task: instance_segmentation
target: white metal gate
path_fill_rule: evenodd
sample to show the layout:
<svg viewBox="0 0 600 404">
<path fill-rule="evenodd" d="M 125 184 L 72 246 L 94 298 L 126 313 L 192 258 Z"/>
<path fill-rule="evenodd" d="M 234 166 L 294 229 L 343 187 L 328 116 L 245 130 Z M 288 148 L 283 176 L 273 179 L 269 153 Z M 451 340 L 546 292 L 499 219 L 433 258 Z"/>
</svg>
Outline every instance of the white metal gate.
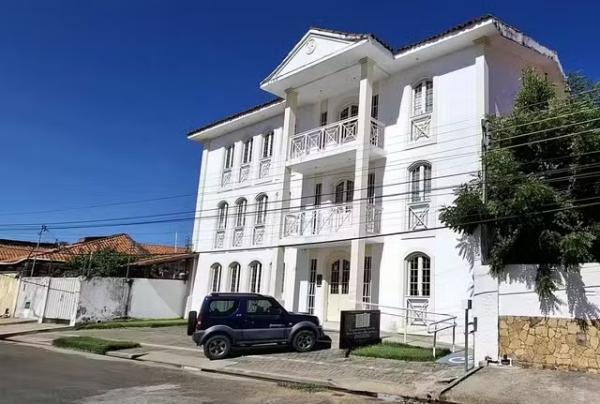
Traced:
<svg viewBox="0 0 600 404">
<path fill-rule="evenodd" d="M 46 302 L 46 306 L 44 312 L 44 319 L 70 320 L 75 315 L 77 308 L 77 294 L 78 286 L 80 281 L 79 278 L 50 278 Z"/>
</svg>

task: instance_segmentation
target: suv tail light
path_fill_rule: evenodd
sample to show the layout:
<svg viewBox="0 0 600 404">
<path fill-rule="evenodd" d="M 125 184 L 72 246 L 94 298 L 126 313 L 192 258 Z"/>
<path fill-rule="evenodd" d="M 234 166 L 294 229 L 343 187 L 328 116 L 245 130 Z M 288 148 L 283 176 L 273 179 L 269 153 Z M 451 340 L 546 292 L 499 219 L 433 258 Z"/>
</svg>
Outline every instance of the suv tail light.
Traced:
<svg viewBox="0 0 600 404">
<path fill-rule="evenodd" d="M 202 328 L 202 324 L 204 320 L 204 316 L 200 315 L 197 317 L 197 321 L 196 328 L 197 330 L 201 330 Z"/>
</svg>

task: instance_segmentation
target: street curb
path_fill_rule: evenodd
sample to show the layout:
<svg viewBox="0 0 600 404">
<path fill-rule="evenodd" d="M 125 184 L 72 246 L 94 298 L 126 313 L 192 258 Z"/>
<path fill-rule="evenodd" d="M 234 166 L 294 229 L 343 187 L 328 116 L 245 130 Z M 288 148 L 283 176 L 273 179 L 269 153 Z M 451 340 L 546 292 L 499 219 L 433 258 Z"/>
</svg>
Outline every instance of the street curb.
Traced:
<svg viewBox="0 0 600 404">
<path fill-rule="evenodd" d="M 453 403 L 452 401 L 448 401 L 442 398 L 442 396 L 460 383 L 483 368 L 483 367 L 479 366 L 472 369 L 463 375 L 452 382 L 447 386 L 439 392 L 439 393 L 435 398 L 434 396 L 434 400 L 449 403 Z"/>
<path fill-rule="evenodd" d="M 35 330 L 21 331 L 0 334 L 0 340 L 4 340 L 13 337 L 18 336 L 35 334 L 40 333 L 71 330 L 75 327 L 69 326 L 65 326 L 63 327 L 59 327 L 48 329 Z"/>
</svg>

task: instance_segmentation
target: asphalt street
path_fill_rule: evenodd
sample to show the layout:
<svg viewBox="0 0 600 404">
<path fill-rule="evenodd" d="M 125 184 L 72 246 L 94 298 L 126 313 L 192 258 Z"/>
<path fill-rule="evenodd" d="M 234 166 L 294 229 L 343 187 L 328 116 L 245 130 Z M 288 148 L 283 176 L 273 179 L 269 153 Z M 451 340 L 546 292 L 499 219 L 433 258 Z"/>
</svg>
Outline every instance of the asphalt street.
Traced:
<svg viewBox="0 0 600 404">
<path fill-rule="evenodd" d="M 212 402 L 235 403 L 288 403 L 292 402 L 307 403 L 357 403 L 373 400 L 368 398 L 327 391 L 308 392 L 304 389 L 284 387 L 268 382 L 193 372 L 124 360 L 117 360 L 97 355 L 73 353 L 0 342 L 0 403 L 185 403 Z"/>
</svg>

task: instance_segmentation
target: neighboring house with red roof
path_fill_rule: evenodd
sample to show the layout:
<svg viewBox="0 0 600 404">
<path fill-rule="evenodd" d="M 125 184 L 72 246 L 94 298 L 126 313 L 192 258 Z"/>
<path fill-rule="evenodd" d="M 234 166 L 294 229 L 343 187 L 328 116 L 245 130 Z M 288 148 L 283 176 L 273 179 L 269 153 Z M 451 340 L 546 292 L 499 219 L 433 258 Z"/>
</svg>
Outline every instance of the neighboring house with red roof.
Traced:
<svg viewBox="0 0 600 404">
<path fill-rule="evenodd" d="M 133 277 L 166 278 L 187 278 L 192 267 L 195 256 L 186 248 L 163 245 L 139 243 L 132 239 L 128 234 L 122 233 L 106 236 L 85 237 L 72 244 L 64 244 L 40 243 L 39 246 L 34 242 L 11 240 L 0 240 L 0 271 L 7 272 L 23 272 L 27 275 L 61 276 L 68 263 L 75 258 L 83 256 L 92 258 L 95 253 L 108 250 L 131 256 L 129 275 Z M 127 268 L 123 267 L 123 276 L 127 275 Z"/>
</svg>

